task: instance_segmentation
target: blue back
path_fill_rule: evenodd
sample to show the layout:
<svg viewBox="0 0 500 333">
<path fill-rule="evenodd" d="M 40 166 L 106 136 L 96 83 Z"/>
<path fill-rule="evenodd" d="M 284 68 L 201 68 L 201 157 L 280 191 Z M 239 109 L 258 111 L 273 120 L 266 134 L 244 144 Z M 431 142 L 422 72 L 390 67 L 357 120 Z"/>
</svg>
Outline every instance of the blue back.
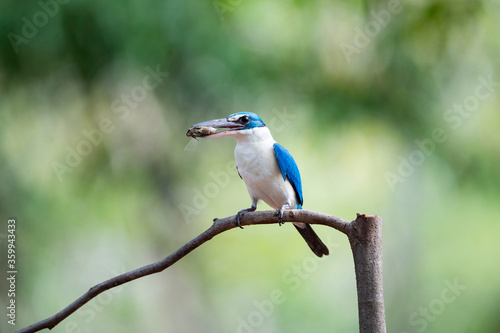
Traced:
<svg viewBox="0 0 500 333">
<path fill-rule="evenodd" d="M 286 181 L 287 176 L 291 184 L 295 191 L 298 203 L 298 209 L 302 209 L 303 200 L 301 180 L 299 171 L 296 163 L 292 156 L 287 149 L 277 143 L 274 143 L 273 147 L 280 171 L 285 182 Z"/>
</svg>

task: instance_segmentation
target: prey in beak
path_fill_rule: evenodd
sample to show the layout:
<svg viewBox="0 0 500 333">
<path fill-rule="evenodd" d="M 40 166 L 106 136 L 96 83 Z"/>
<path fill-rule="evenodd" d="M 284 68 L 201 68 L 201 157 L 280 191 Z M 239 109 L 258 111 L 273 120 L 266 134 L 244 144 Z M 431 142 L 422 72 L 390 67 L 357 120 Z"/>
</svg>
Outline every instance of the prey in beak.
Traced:
<svg viewBox="0 0 500 333">
<path fill-rule="evenodd" d="M 242 117 L 227 117 L 229 118 L 224 118 L 213 120 L 203 122 L 192 125 L 187 131 L 186 136 L 191 137 L 196 139 L 202 137 L 220 137 L 235 134 L 238 130 L 243 129 L 247 124 L 239 119 Z"/>
</svg>

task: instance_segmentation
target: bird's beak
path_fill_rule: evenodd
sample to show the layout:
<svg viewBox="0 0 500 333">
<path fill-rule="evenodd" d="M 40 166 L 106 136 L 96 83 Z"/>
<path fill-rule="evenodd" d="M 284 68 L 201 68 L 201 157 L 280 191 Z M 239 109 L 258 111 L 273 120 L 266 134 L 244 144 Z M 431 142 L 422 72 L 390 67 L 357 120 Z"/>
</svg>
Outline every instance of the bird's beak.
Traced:
<svg viewBox="0 0 500 333">
<path fill-rule="evenodd" d="M 196 137 L 219 137 L 231 135 L 236 133 L 240 129 L 241 129 L 245 126 L 239 123 L 230 121 L 226 118 L 222 118 L 220 119 L 210 120 L 192 125 L 186 134 L 187 136 Z M 218 129 L 225 129 L 219 131 Z"/>
</svg>

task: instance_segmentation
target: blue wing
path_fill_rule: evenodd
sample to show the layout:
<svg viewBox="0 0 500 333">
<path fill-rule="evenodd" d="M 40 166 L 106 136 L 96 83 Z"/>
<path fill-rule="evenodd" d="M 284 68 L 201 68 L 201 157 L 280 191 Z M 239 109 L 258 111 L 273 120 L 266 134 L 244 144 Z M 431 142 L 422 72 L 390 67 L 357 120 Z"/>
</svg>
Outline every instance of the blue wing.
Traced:
<svg viewBox="0 0 500 333">
<path fill-rule="evenodd" d="M 285 182 L 287 177 L 288 178 L 295 191 L 299 205 L 298 209 L 302 208 L 303 200 L 301 180 L 299 171 L 296 163 L 292 156 L 287 149 L 277 143 L 274 143 L 273 147 L 280 171 Z"/>
</svg>

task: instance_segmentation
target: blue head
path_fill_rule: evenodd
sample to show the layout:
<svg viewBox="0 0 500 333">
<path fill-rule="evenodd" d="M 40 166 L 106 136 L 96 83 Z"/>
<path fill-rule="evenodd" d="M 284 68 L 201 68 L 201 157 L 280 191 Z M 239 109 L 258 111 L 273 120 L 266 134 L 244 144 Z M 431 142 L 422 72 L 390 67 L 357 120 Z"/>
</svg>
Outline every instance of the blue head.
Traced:
<svg viewBox="0 0 500 333">
<path fill-rule="evenodd" d="M 257 114 L 250 112 L 238 112 L 240 113 L 236 113 L 229 115 L 226 119 L 229 121 L 231 121 L 239 123 L 246 126 L 240 129 L 243 129 L 241 130 L 248 129 L 258 127 L 264 127 L 266 126 L 262 120 Z"/>
<path fill-rule="evenodd" d="M 263 127 L 267 127 L 262 120 L 257 114 L 250 112 L 241 112 L 237 113 L 233 113 L 225 118 L 217 119 L 199 123 L 192 125 L 191 128 L 196 127 L 210 127 L 218 129 L 226 129 L 208 134 L 198 135 L 201 137 L 218 137 L 232 135 L 236 134 L 240 131 L 247 130 L 254 128 Z"/>
</svg>

